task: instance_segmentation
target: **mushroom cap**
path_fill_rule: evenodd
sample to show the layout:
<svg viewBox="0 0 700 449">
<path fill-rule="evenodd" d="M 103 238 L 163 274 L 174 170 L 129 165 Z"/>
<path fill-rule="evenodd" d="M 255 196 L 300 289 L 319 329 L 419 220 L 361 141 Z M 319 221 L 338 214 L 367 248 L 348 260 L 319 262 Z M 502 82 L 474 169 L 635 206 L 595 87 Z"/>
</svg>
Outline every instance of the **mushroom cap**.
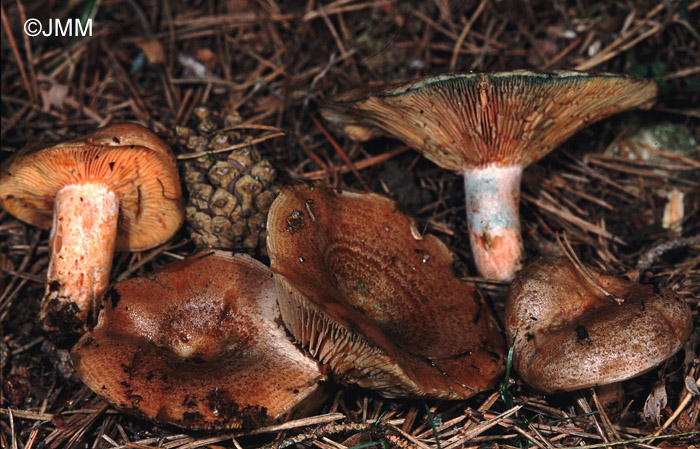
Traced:
<svg viewBox="0 0 700 449">
<path fill-rule="evenodd" d="M 659 365 L 679 350 L 692 333 L 692 318 L 689 305 L 671 291 L 631 282 L 605 273 L 586 264 L 587 270 L 598 285 L 611 294 L 624 299 L 620 305 L 586 280 L 585 276 L 564 256 L 543 259 L 529 265 L 516 276 L 509 289 L 506 300 L 505 323 L 509 343 L 513 345 L 513 366 L 524 381 L 532 387 L 546 393 L 568 391 L 622 381 L 644 373 Z"/>
<path fill-rule="evenodd" d="M 52 225 L 54 199 L 58 191 L 67 185 L 89 183 L 103 183 L 115 192 L 118 198 L 120 210 L 116 244 L 117 250 L 143 250 L 154 246 L 170 238 L 184 222 L 184 212 L 181 189 L 174 155 L 167 144 L 146 128 L 132 123 L 122 123 L 101 128 L 88 135 L 66 142 L 55 144 L 30 145 L 17 152 L 0 167 L 0 204 L 11 214 L 28 223 L 46 229 Z"/>
<path fill-rule="evenodd" d="M 248 256 L 209 251 L 198 254 L 162 268 L 147 278 L 136 278 L 118 283 L 104 295 L 106 300 L 97 326 L 78 341 L 71 353 L 75 369 L 86 385 L 116 407 L 150 419 L 187 428 L 252 427 L 259 426 L 286 413 L 316 390 L 318 381 L 325 379 L 316 362 L 301 352 L 292 342 L 281 325 L 275 287 L 270 269 Z"/>
<path fill-rule="evenodd" d="M 517 70 L 509 72 L 446 74 L 380 87 L 356 89 L 330 99 L 322 106 L 321 113 L 334 126 L 342 128 L 352 139 L 364 140 L 384 134 L 396 137 L 444 168 L 460 172 L 466 168 L 483 167 L 490 164 L 526 166 L 545 155 L 582 127 L 617 112 L 634 107 L 651 106 L 658 89 L 654 81 L 615 74 L 567 71 L 539 72 Z"/>
<path fill-rule="evenodd" d="M 268 250 L 279 291 L 278 296 L 283 319 L 291 333 L 341 380 L 377 390 L 386 397 L 411 396 L 458 399 L 465 398 L 493 386 L 503 373 L 505 346 L 501 331 L 488 305 L 474 284 L 461 280 L 456 276 L 460 261 L 433 235 L 420 236 L 413 219 L 402 213 L 395 202 L 381 195 L 349 192 L 339 193 L 319 183 L 310 185 L 301 183 L 284 186 L 271 208 L 268 217 Z"/>
</svg>

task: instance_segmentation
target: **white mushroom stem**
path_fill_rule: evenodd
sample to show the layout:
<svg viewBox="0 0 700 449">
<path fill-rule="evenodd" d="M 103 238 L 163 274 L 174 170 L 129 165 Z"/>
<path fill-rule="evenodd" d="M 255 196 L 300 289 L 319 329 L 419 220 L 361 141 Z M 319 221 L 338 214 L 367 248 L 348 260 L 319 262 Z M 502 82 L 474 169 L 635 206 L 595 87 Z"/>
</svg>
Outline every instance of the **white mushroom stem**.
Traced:
<svg viewBox="0 0 700 449">
<path fill-rule="evenodd" d="M 512 279 L 516 272 L 522 268 L 523 248 L 519 217 L 519 203 L 522 168 L 518 166 L 501 166 L 491 165 L 486 167 L 464 170 L 467 218 L 472 251 L 477 268 L 481 275 L 487 278 L 508 281 Z"/>
<path fill-rule="evenodd" d="M 42 315 L 44 326 L 47 330 L 62 328 L 67 331 L 81 331 L 90 317 L 88 315 L 97 310 L 95 303 L 105 290 L 108 284 L 115 244 L 119 211 L 118 199 L 115 193 L 97 182 L 66 186 L 57 193 L 55 200 L 53 222 L 49 243 L 50 260 L 47 275 L 46 292 L 43 300 Z"/>
</svg>

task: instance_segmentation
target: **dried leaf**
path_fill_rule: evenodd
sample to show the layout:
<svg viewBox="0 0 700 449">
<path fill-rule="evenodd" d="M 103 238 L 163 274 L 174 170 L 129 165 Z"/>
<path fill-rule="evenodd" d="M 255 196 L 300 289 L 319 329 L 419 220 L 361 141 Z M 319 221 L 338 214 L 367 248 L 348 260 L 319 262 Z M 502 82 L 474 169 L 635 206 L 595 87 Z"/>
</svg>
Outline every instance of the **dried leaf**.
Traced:
<svg viewBox="0 0 700 449">
<path fill-rule="evenodd" d="M 164 48 L 160 41 L 153 39 L 141 41 L 135 44 L 145 55 L 150 65 L 151 64 L 161 64 L 165 63 L 166 58 Z"/>
<path fill-rule="evenodd" d="M 62 111 L 64 107 L 64 103 L 69 90 L 69 86 L 64 84 L 54 83 L 53 82 L 46 88 L 41 87 L 40 93 L 42 101 L 42 111 L 47 112 L 53 107 L 55 110 Z"/>
<path fill-rule="evenodd" d="M 660 422 L 661 420 L 661 412 L 668 402 L 667 393 L 665 387 L 665 383 L 663 381 L 656 385 L 652 393 L 646 399 L 643 412 L 644 417 L 649 421 Z"/>
<path fill-rule="evenodd" d="M 692 376 L 686 376 L 685 379 L 685 385 L 687 390 L 694 396 L 700 396 L 700 390 L 698 387 L 698 385 L 695 380 Z"/>
</svg>

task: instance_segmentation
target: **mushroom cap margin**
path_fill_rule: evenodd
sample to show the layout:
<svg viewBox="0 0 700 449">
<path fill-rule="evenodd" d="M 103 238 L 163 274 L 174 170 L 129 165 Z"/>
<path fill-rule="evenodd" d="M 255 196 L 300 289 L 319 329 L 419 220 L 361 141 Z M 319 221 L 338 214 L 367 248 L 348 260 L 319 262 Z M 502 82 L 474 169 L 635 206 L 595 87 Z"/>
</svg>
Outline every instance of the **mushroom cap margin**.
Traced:
<svg viewBox="0 0 700 449">
<path fill-rule="evenodd" d="M 327 100 L 320 110 L 324 118 L 335 127 L 344 129 L 351 138 L 366 140 L 381 134 L 394 136 L 442 167 L 457 172 L 470 168 L 483 167 L 490 164 L 527 166 L 551 151 L 560 143 L 584 126 L 615 113 L 635 107 L 650 107 L 659 91 L 657 85 L 650 80 L 609 73 L 565 71 L 536 72 L 524 70 L 506 72 L 451 73 L 377 87 L 354 89 Z"/>
</svg>

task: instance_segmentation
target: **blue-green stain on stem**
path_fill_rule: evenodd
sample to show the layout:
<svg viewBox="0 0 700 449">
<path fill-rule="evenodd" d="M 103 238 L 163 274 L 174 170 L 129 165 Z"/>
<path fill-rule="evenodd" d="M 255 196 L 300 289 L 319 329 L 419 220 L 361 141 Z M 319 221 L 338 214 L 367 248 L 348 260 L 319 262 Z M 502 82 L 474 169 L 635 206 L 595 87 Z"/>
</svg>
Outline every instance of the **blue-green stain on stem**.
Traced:
<svg viewBox="0 0 700 449">
<path fill-rule="evenodd" d="M 499 229 L 519 227 L 518 204 L 520 189 L 520 177 L 521 169 L 514 167 L 506 167 L 502 168 L 495 168 L 465 171 L 464 177 L 465 181 L 465 190 L 468 219 L 472 230 L 478 233 Z M 508 178 L 516 177 L 512 181 Z"/>
</svg>

